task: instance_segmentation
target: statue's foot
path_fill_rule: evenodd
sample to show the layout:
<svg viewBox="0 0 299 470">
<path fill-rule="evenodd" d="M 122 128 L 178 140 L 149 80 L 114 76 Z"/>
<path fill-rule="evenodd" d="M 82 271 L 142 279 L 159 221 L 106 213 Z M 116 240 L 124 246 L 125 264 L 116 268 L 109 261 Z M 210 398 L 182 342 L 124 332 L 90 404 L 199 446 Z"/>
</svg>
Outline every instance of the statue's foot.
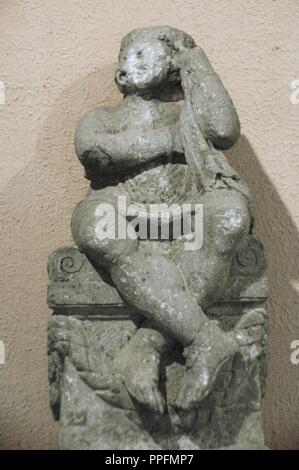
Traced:
<svg viewBox="0 0 299 470">
<path fill-rule="evenodd" d="M 186 350 L 187 359 L 186 362 L 186 370 L 184 374 L 176 403 L 177 408 L 185 410 L 189 410 L 196 407 L 211 391 L 215 380 L 222 365 L 232 357 L 238 350 L 238 343 L 235 338 L 234 333 L 228 332 L 224 332 L 215 321 L 208 321 L 201 329 L 193 342 Z"/>
<path fill-rule="evenodd" d="M 159 389 L 159 380 L 160 358 L 159 354 L 153 350 L 130 350 L 130 344 L 126 348 L 122 349 L 120 353 L 115 360 L 115 365 L 117 370 L 120 374 L 130 395 L 149 410 L 155 413 L 163 414 L 165 406 L 165 401 Z"/>
</svg>

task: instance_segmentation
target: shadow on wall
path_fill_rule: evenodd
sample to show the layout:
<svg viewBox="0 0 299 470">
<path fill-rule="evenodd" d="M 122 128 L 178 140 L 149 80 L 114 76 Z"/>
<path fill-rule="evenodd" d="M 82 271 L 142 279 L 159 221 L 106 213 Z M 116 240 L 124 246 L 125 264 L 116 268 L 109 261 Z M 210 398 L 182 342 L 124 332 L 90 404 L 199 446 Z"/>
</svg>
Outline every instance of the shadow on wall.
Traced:
<svg viewBox="0 0 299 470">
<path fill-rule="evenodd" d="M 252 194 L 256 236 L 264 243 L 268 261 L 269 297 L 267 307 L 269 318 L 269 352 L 268 375 L 264 405 L 264 418 L 267 444 L 272 448 L 287 449 L 299 449 L 299 412 L 298 408 L 299 366 L 293 365 L 290 360 L 291 351 L 290 346 L 292 341 L 299 338 L 299 296 L 294 283 L 299 281 L 299 241 L 298 232 L 287 209 L 281 199 L 272 183 L 264 171 L 248 140 L 243 135 L 240 140 L 227 155 L 232 165 L 248 185 Z"/>
<path fill-rule="evenodd" d="M 47 273 L 47 256 L 58 246 L 72 244 L 70 232 L 70 220 L 73 209 L 84 196 L 89 184 L 83 177 L 84 173 L 83 168 L 76 157 L 74 149 L 74 132 L 79 116 L 95 105 L 110 104 L 119 100 L 120 95 L 114 83 L 114 64 L 110 64 L 74 82 L 57 96 L 53 96 L 52 90 L 39 89 L 38 100 L 48 103 L 46 116 L 43 108 L 34 117 L 38 135 L 28 136 L 29 141 L 34 142 L 37 136 L 37 143 L 32 145 L 31 160 L 14 174 L 1 192 L 0 219 L 0 235 L 3 249 L 2 254 L 0 276 L 2 308 L 0 322 L 1 339 L 6 345 L 6 364 L 1 369 L 0 398 L 0 410 L 6 410 L 1 414 L 0 449 L 44 449 L 56 447 L 57 428 L 50 413 L 49 403 L 47 369 L 47 323 L 51 312 L 46 305 Z M 15 112 L 12 106 L 10 112 Z"/>
<path fill-rule="evenodd" d="M 17 173 L 2 193 L 4 210 L 2 242 L 5 249 L 2 266 L 5 299 L 3 303 L 6 335 L 10 344 L 9 366 L 3 370 L 3 383 L 11 383 L 12 387 L 4 405 L 7 412 L 2 421 L 0 439 L 2 448 L 54 448 L 56 429 L 49 411 L 47 376 L 47 358 L 46 354 L 47 324 L 50 313 L 46 305 L 46 268 L 47 256 L 54 248 L 71 243 L 69 226 L 72 210 L 84 195 L 88 182 L 83 180 L 83 169 L 74 156 L 73 136 L 78 117 L 88 109 L 97 105 L 110 104 L 119 101 L 120 96 L 113 81 L 114 65 L 109 65 L 75 82 L 53 102 L 53 112 L 43 122 L 33 160 Z M 270 324 L 269 371 L 265 403 L 265 423 L 268 446 L 278 448 L 299 448 L 298 384 L 296 380 L 299 371 L 290 361 L 290 345 L 299 330 L 298 295 L 291 283 L 298 279 L 298 265 L 299 241 L 298 234 L 285 206 L 262 168 L 247 139 L 243 137 L 227 155 L 232 164 L 250 187 L 253 197 L 257 236 L 264 243 L 269 261 L 270 299 L 268 305 Z M 15 429 L 9 428 L 12 421 Z"/>
</svg>

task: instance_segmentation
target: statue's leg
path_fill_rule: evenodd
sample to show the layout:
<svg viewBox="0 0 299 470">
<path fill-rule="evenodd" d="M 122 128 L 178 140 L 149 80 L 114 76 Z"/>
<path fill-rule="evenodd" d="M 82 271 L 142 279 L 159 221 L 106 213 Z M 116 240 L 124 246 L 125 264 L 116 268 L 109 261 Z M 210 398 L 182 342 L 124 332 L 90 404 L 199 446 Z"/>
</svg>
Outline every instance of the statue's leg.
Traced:
<svg viewBox="0 0 299 470">
<path fill-rule="evenodd" d="M 152 411 L 161 414 L 164 410 L 165 401 L 159 388 L 160 368 L 160 360 L 162 355 L 172 348 L 175 342 L 172 338 L 157 328 L 157 325 L 145 318 L 138 330 L 125 347 L 116 355 L 115 364 L 123 377 L 128 390 L 134 398 Z M 101 218 L 94 215 L 101 201 L 92 201 L 87 198 L 78 205 L 74 212 L 72 220 L 72 231 L 74 239 L 80 249 L 99 266 L 109 272 L 118 257 L 133 254 L 138 248 L 137 240 L 99 240 L 95 234 L 97 220 Z"/>
<path fill-rule="evenodd" d="M 165 406 L 165 401 L 161 387 L 161 369 L 160 364 L 161 358 L 166 356 L 175 345 L 175 341 L 160 331 L 155 324 L 147 320 L 145 320 L 132 337 L 124 348 L 120 351 L 115 360 L 115 365 L 122 375 L 127 388 L 130 394 L 140 403 L 154 413 L 163 414 Z"/>
<path fill-rule="evenodd" d="M 196 298 L 198 303 L 204 310 L 222 296 L 228 278 L 232 260 L 237 250 L 242 242 L 248 235 L 252 222 L 247 200 L 241 193 L 235 190 L 223 189 L 218 189 L 206 193 L 200 202 L 203 206 L 203 245 L 201 249 L 188 251 L 182 248 L 178 254 L 175 261 L 180 267 L 189 290 Z"/>
<path fill-rule="evenodd" d="M 233 257 L 237 249 L 250 231 L 251 219 L 247 201 L 243 195 L 235 190 L 221 189 L 206 193 L 202 201 L 203 207 L 203 247 L 197 251 L 182 250 L 178 255 L 176 261 L 180 267 L 187 285 L 203 309 L 214 303 L 221 297 L 225 289 Z M 200 344 L 197 338 L 187 350 L 187 369 L 182 384 L 177 402 L 180 407 L 191 407 L 197 403 L 199 398 L 203 398 L 202 385 L 196 379 L 202 370 L 214 364 L 218 369 L 229 355 L 215 346 L 219 335 L 219 345 L 223 346 L 222 337 L 217 330 L 213 331 L 211 327 L 212 323 L 204 325 L 207 333 L 206 338 L 202 335 Z M 208 355 L 198 353 L 212 343 L 214 350 L 214 361 L 210 359 Z M 235 339 L 241 337 L 238 331 L 232 333 Z M 205 365 L 208 361 L 209 366 Z"/>
<path fill-rule="evenodd" d="M 187 365 L 190 378 L 192 368 L 196 371 L 195 381 L 198 385 L 195 392 L 187 395 L 183 406 L 189 407 L 200 400 L 210 391 L 220 365 L 234 354 L 238 349 L 237 341 L 232 334 L 223 332 L 218 326 L 216 322 L 209 321 L 195 299 L 187 290 L 181 270 L 175 263 L 161 255 L 157 254 L 146 255 L 138 249 L 138 240 L 108 238 L 102 239 L 98 238 L 97 225 L 99 221 L 95 209 L 99 203 L 81 204 L 74 214 L 72 225 L 73 236 L 80 249 L 86 253 L 94 262 L 108 270 L 115 285 L 125 300 L 137 309 L 147 318 L 152 321 L 164 332 L 180 342 L 184 346 L 191 346 L 187 351 Z"/>
<path fill-rule="evenodd" d="M 72 220 L 72 231 L 73 237 L 79 249 L 85 253 L 96 265 L 108 271 L 114 284 L 124 299 L 148 319 L 154 322 L 165 333 L 186 346 L 191 343 L 207 318 L 198 304 L 195 298 L 191 296 L 187 290 L 180 270 L 175 263 L 164 256 L 156 253 L 146 254 L 139 249 L 138 238 L 127 237 L 123 239 L 115 236 L 100 237 L 98 228 L 103 218 L 102 215 L 97 215 L 100 202 L 86 199 L 79 204 L 74 212 Z M 118 214 L 118 221 L 122 219 L 123 225 L 127 223 L 124 217 Z"/>
</svg>

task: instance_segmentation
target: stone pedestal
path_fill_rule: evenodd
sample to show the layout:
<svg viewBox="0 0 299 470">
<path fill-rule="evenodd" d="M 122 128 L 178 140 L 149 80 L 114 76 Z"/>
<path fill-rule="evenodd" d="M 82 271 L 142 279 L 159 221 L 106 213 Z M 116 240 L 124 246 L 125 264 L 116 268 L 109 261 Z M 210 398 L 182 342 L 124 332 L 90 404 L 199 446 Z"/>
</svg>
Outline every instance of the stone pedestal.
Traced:
<svg viewBox="0 0 299 470">
<path fill-rule="evenodd" d="M 175 349 L 163 361 L 162 385 L 167 401 L 166 411 L 162 417 L 148 412 L 131 397 L 113 367 L 113 358 L 128 341 L 138 327 L 141 318 L 125 304 L 105 274 L 96 270 L 86 257 L 74 247 L 60 248 L 50 255 L 48 266 L 49 279 L 48 302 L 53 314 L 49 321 L 48 340 L 50 395 L 50 402 L 55 419 L 60 421 L 59 449 L 208 449 L 230 448 L 235 449 L 264 449 L 261 415 L 261 404 L 264 386 L 266 359 L 266 315 L 262 306 L 267 296 L 264 253 L 261 244 L 249 236 L 247 246 L 237 253 L 231 269 L 230 282 L 224 297 L 209 309 L 208 316 L 218 320 L 223 330 L 231 329 L 243 316 L 251 311 L 264 320 L 263 331 L 246 317 L 244 328 L 248 329 L 250 340 L 245 346 L 246 354 L 238 354 L 223 365 L 212 391 L 198 408 L 187 412 L 177 411 L 173 405 L 177 384 L 184 369 L 184 359 L 180 348 Z"/>
</svg>

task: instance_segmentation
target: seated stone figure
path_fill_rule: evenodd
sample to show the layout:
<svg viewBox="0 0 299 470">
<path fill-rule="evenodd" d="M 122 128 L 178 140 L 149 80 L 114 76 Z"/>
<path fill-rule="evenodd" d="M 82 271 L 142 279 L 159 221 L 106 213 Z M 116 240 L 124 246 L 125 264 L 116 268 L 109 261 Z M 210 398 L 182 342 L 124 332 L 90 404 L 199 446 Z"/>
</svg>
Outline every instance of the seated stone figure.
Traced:
<svg viewBox="0 0 299 470">
<path fill-rule="evenodd" d="M 91 180 L 91 187 L 86 197 L 75 209 L 72 220 L 72 233 L 77 246 L 97 266 L 106 271 L 121 296 L 143 319 L 135 334 L 115 358 L 115 367 L 121 375 L 129 393 L 140 403 L 152 411 L 163 414 L 165 404 L 159 385 L 160 362 L 164 355 L 179 344 L 184 348 L 185 371 L 179 385 L 175 404 L 178 409 L 189 410 L 196 407 L 211 391 L 220 367 L 238 352 L 244 353 L 242 346 L 246 340 L 246 329 L 242 327 L 245 318 L 230 331 L 224 331 L 215 320 L 208 319 L 204 311 L 222 297 L 234 257 L 251 232 L 253 223 L 250 211 L 250 196 L 247 188 L 235 171 L 231 168 L 221 150 L 228 149 L 238 140 L 240 133 L 239 119 L 230 97 L 201 48 L 197 46 L 189 35 L 170 27 L 157 27 L 132 31 L 122 40 L 115 80 L 125 99 L 115 107 L 99 107 L 89 112 L 80 120 L 76 133 L 76 152 L 85 169 L 86 177 Z M 101 218 L 97 209 L 100 204 L 110 203 L 119 212 L 118 196 L 126 196 L 128 204 L 176 204 L 195 203 L 203 205 L 203 247 L 192 252 L 185 249 L 183 240 L 145 240 L 133 235 L 124 239 L 116 237 L 99 238 L 97 225 Z M 118 212 L 118 217 L 131 230 L 126 214 Z"/>
</svg>

